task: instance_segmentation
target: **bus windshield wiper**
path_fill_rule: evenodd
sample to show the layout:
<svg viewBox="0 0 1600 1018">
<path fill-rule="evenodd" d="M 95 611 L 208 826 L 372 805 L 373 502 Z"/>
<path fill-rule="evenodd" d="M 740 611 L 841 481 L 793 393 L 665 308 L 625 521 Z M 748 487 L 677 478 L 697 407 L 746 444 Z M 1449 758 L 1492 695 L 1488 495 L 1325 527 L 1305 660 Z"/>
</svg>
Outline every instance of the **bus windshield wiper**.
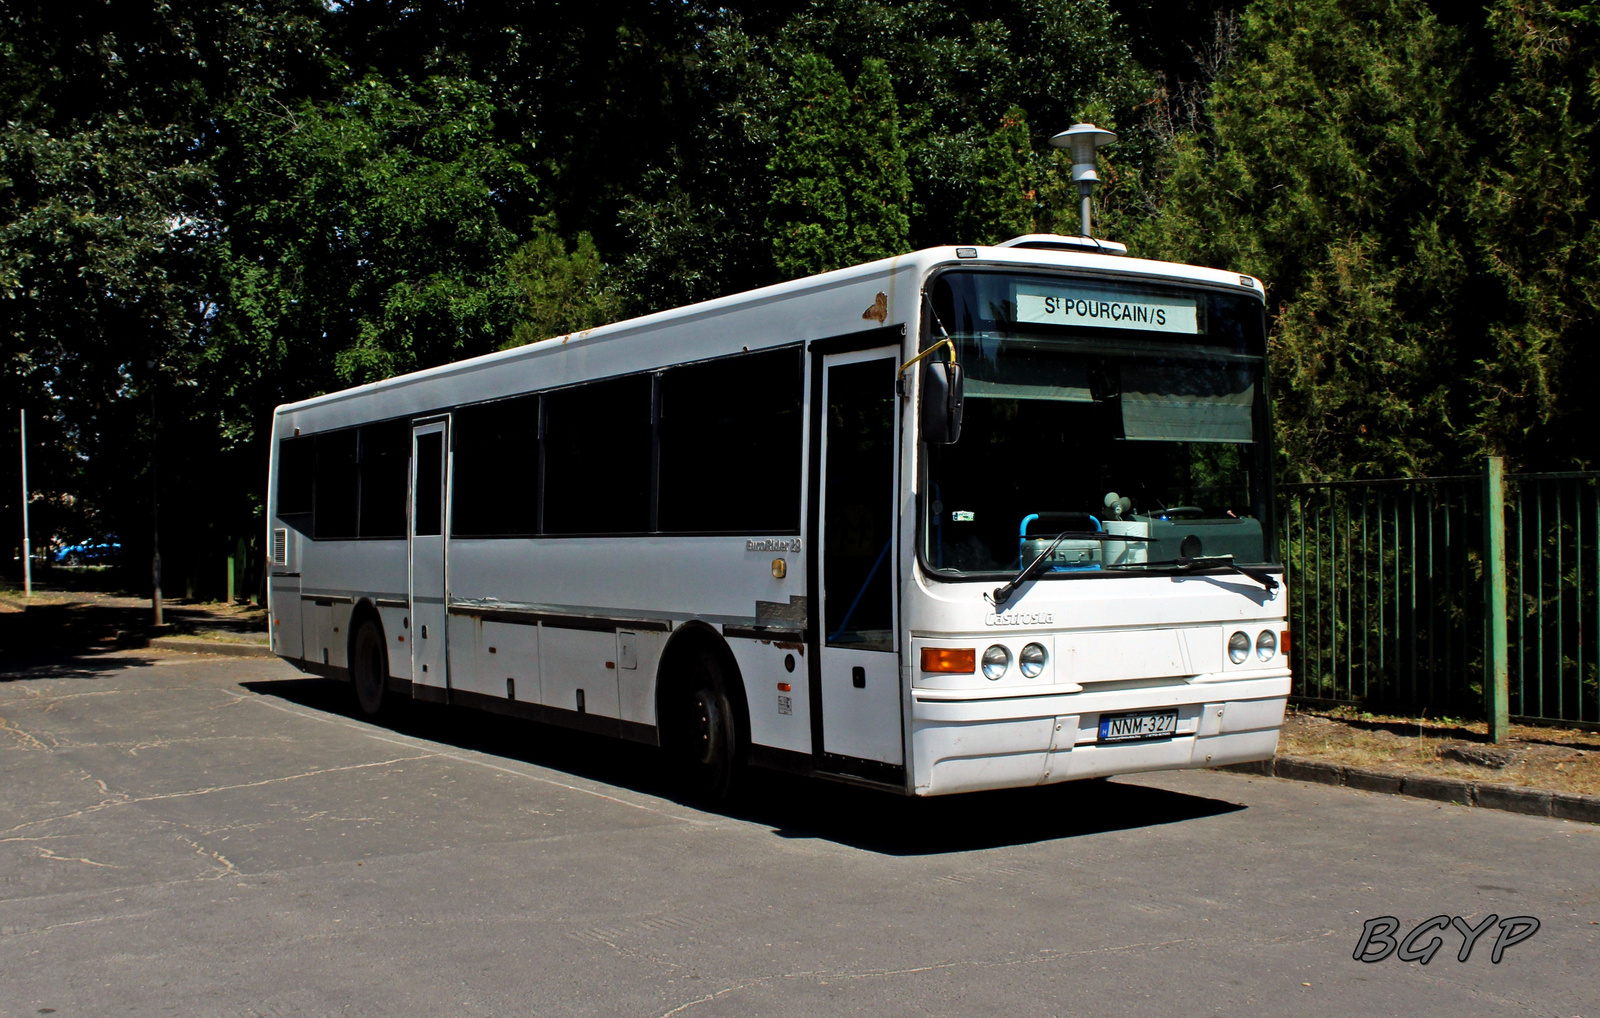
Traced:
<svg viewBox="0 0 1600 1018">
<path fill-rule="evenodd" d="M 1170 560 L 1107 565 L 1107 569 L 1167 568 L 1182 571 L 1222 567 L 1256 581 L 1269 591 L 1276 590 L 1280 585 L 1278 581 L 1264 570 L 1237 565 L 1232 554 L 1209 556 L 1183 556 Z"/>
<path fill-rule="evenodd" d="M 1084 531 L 1074 530 L 1059 533 L 1053 538 L 1048 546 L 1013 579 L 992 592 L 993 603 L 998 608 L 1006 603 L 1018 587 L 1043 571 L 1042 566 L 1049 560 L 1060 543 L 1066 539 L 1118 540 L 1129 541 L 1149 541 L 1153 539 L 1145 536 L 1114 534 L 1098 531 Z"/>
</svg>

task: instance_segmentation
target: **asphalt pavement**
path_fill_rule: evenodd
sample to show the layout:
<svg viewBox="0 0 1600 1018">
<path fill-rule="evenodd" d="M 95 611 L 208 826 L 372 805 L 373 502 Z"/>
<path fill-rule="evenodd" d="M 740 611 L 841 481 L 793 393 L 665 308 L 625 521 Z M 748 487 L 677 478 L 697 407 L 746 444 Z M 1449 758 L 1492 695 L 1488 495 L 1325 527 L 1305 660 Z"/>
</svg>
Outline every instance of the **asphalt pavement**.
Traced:
<svg viewBox="0 0 1600 1018">
<path fill-rule="evenodd" d="M 758 1016 L 891 1015 L 1600 1015 L 1600 826 L 1239 774 L 1186 772 L 923 801 L 777 776 L 761 778 L 740 808 L 713 812 L 676 798 L 653 750 L 422 704 L 375 725 L 352 717 L 347 686 L 302 675 L 282 662 L 139 650 L 62 657 L 0 675 L 0 1015 Z M 1406 933 L 1433 916 L 1447 917 L 1430 962 L 1400 960 Z M 1376 963 L 1352 958 L 1365 928 L 1382 934 L 1393 916 L 1398 950 Z M 1464 963 L 1452 917 L 1473 928 L 1494 914 Z M 1409 946 L 1425 950 L 1437 931 L 1424 931 Z"/>
</svg>

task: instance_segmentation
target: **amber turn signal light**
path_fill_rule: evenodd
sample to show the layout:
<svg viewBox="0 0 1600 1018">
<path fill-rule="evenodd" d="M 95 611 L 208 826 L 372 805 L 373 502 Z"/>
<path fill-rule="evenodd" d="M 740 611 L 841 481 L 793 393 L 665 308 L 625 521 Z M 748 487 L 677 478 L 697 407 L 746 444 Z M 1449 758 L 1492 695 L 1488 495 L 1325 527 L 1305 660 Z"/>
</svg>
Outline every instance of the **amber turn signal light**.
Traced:
<svg viewBox="0 0 1600 1018">
<path fill-rule="evenodd" d="M 921 653 L 921 671 L 928 672 L 958 673 L 969 674 L 975 672 L 976 652 L 971 648 L 958 649 L 954 648 L 922 648 Z"/>
<path fill-rule="evenodd" d="M 1290 630 L 1283 630 L 1280 634 L 1278 648 L 1280 655 L 1288 655 L 1290 648 Z"/>
</svg>

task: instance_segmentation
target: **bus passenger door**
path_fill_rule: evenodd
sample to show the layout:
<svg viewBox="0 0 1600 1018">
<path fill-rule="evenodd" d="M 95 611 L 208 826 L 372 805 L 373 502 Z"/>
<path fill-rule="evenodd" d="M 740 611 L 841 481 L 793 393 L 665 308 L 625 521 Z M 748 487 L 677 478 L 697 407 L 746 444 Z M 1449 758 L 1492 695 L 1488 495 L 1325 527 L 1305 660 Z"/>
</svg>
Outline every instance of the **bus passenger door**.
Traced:
<svg viewBox="0 0 1600 1018">
<path fill-rule="evenodd" d="M 444 531 L 447 478 L 447 420 L 437 420 L 414 426 L 413 435 L 409 551 L 410 628 L 406 634 L 411 647 L 413 684 L 445 688 L 447 683 L 445 538 Z"/>
<path fill-rule="evenodd" d="M 821 718 L 818 769 L 898 782 L 891 769 L 903 765 L 902 701 L 896 629 L 897 613 L 896 501 L 898 457 L 895 375 L 897 346 L 823 356 L 821 360 L 820 469 L 814 474 L 821 482 L 813 540 L 817 541 L 820 601 L 817 672 L 813 677 L 813 718 Z M 862 766 L 858 761 L 872 761 L 885 767 Z"/>
</svg>

